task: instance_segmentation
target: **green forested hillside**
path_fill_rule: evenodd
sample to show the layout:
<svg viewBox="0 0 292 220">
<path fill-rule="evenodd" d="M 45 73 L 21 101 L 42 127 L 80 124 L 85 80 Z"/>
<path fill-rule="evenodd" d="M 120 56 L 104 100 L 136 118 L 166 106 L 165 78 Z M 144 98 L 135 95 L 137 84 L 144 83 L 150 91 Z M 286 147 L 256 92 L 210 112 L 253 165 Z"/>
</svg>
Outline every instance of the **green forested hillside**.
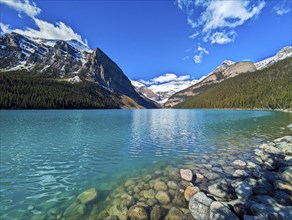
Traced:
<svg viewBox="0 0 292 220">
<path fill-rule="evenodd" d="M 241 74 L 233 78 L 228 79 L 218 84 L 215 84 L 202 93 L 191 98 L 177 105 L 175 108 L 234 108 L 253 109 L 257 108 L 272 109 L 287 109 L 292 108 L 292 58 L 288 58 L 260 71 L 250 72 Z"/>
<path fill-rule="evenodd" d="M 118 98 L 112 95 L 111 93 L 101 89 L 97 84 L 89 82 L 84 82 L 73 84 L 63 81 L 59 81 L 55 79 L 19 71 L 13 72 L 5 72 L 0 73 L 0 108 L 3 109 L 74 109 L 119 108 L 121 104 Z"/>
</svg>

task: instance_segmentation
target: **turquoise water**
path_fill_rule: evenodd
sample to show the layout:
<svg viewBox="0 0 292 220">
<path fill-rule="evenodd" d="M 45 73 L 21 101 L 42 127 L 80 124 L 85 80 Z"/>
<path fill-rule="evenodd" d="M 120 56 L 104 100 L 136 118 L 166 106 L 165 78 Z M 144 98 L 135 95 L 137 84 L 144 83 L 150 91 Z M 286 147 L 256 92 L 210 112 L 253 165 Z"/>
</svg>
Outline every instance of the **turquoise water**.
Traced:
<svg viewBox="0 0 292 220">
<path fill-rule="evenodd" d="M 145 168 L 181 160 L 186 155 L 190 158 L 199 155 L 207 155 L 231 146 L 247 148 L 266 140 L 290 133 L 286 127 L 292 120 L 291 114 L 287 113 L 267 111 L 198 110 L 166 110 L 76 110 L 60 111 L 56 110 L 10 111 L 0 111 L 1 117 L 1 166 L 0 170 L 1 214 L 1 219 L 19 219 L 29 215 L 41 213 L 46 209 L 63 203 L 90 187 L 95 187 L 99 191 L 111 190 L 119 180 L 138 174 Z"/>
</svg>

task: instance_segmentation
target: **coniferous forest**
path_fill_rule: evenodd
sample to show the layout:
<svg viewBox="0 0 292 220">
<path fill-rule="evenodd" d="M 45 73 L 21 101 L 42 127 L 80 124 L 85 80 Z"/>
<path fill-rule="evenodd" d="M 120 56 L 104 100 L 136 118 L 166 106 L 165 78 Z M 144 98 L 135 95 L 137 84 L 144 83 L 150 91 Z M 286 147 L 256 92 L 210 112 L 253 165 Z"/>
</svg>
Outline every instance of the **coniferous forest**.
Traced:
<svg viewBox="0 0 292 220">
<path fill-rule="evenodd" d="M 0 108 L 3 109 L 88 109 L 111 108 L 120 108 L 120 102 L 118 98 L 114 96 L 109 92 L 102 89 L 96 84 L 92 82 L 82 81 L 84 82 L 73 84 L 65 81 L 61 81 L 44 75 L 34 74 L 28 73 L 24 71 L 9 71 L 9 72 L 0 72 Z"/>
<path fill-rule="evenodd" d="M 253 109 L 292 109 L 292 58 L 288 58 L 277 63 L 265 69 L 253 72 L 244 73 L 232 78 L 226 80 L 218 84 L 214 84 L 210 86 L 200 94 L 190 98 L 184 102 L 175 106 L 175 108 L 230 108 Z"/>
</svg>

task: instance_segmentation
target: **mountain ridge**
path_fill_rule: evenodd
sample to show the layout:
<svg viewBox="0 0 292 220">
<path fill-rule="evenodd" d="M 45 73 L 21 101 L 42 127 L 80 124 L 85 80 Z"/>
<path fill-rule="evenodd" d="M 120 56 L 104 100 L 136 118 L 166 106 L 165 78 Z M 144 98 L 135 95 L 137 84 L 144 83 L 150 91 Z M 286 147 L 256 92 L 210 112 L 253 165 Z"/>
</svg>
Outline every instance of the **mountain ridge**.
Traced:
<svg viewBox="0 0 292 220">
<path fill-rule="evenodd" d="M 80 80 L 73 81 L 76 83 L 83 81 L 89 81 L 98 84 L 101 88 L 109 91 L 121 97 L 124 95 L 129 97 L 137 102 L 137 104 L 148 108 L 156 108 L 156 104 L 137 93 L 129 80 L 117 64 L 112 60 L 99 48 L 92 50 L 85 45 L 75 40 L 71 40 L 67 41 L 61 40 L 34 39 L 15 33 L 11 33 L 0 36 L 0 57 L 2 58 L 0 61 L 0 68 L 2 72 L 21 70 L 26 70 L 33 73 L 46 75 L 57 78 L 70 81 L 70 79 L 76 79 L 77 75 Z"/>
</svg>

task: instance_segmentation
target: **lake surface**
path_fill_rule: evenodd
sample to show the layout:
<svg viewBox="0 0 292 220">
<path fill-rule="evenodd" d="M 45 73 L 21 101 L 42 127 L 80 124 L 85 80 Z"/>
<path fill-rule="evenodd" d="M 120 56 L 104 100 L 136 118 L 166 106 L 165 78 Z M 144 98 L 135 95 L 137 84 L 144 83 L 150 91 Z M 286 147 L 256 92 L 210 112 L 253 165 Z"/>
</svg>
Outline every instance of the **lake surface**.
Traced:
<svg viewBox="0 0 292 220">
<path fill-rule="evenodd" d="M 234 146 L 241 149 L 248 148 L 264 141 L 292 133 L 285 127 L 292 122 L 292 115 L 287 113 L 268 111 L 199 110 L 177 110 L 161 109 L 157 110 L 65 110 L 0 111 L 1 117 L 1 158 L 0 179 L 1 219 L 27 219 L 30 215 L 43 213 L 49 207 L 58 206 L 90 187 L 94 187 L 99 191 L 110 191 L 119 181 L 140 173 L 144 169 L 184 160 L 185 156 L 189 158 L 213 154 L 219 150 L 230 149 Z"/>
</svg>

